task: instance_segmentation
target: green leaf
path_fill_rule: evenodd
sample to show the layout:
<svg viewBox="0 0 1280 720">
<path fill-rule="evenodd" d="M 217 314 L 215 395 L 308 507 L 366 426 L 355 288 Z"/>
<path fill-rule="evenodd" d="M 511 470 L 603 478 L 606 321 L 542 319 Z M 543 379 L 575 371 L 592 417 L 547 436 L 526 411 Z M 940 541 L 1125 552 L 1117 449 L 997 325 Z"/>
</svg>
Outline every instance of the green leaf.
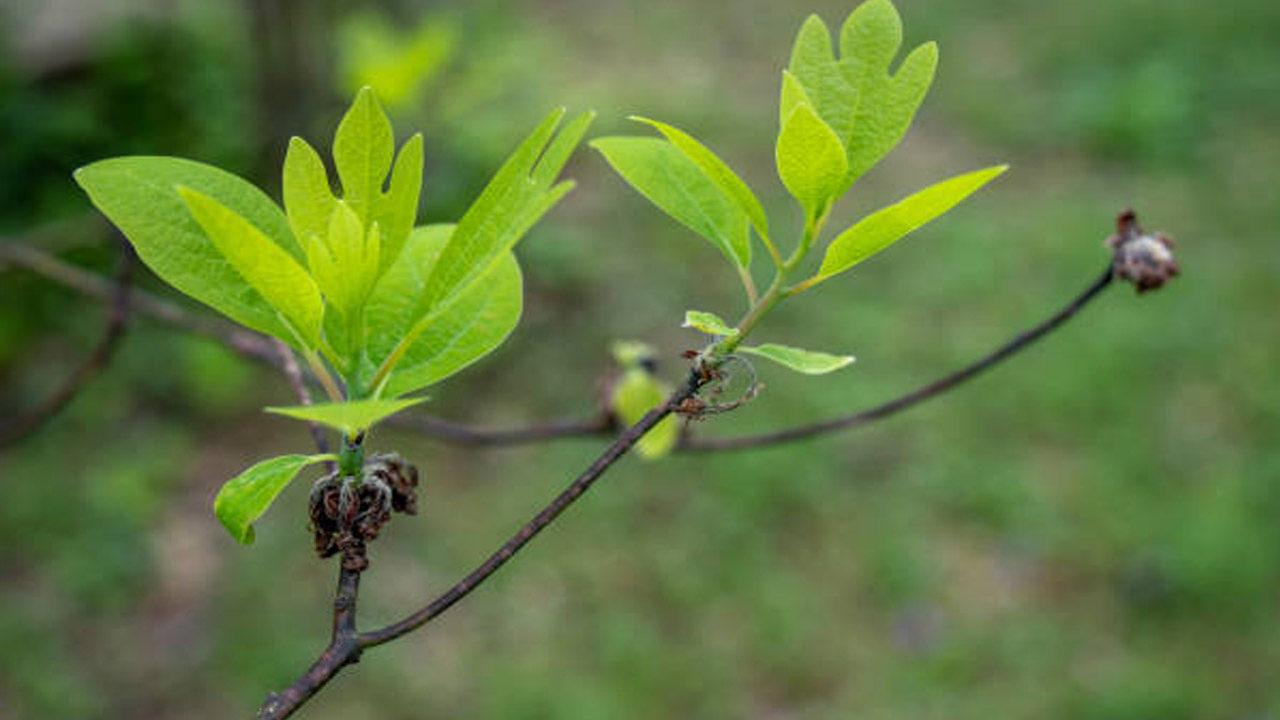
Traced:
<svg viewBox="0 0 1280 720">
<path fill-rule="evenodd" d="M 399 399 L 374 399 L 321 404 L 264 408 L 267 412 L 305 421 L 318 423 L 338 430 L 350 437 L 367 429 L 385 418 L 426 400 L 422 397 Z"/>
<path fill-rule="evenodd" d="M 688 310 L 686 314 L 683 327 L 692 328 L 704 333 L 715 336 L 728 337 L 736 336 L 739 331 L 729 325 L 722 319 L 713 313 L 694 310 Z"/>
<path fill-rule="evenodd" d="M 308 238 L 314 235 L 325 236 L 336 199 L 333 194 L 327 171 L 319 154 L 302 138 L 294 137 L 290 140 L 283 171 L 283 199 L 290 226 L 296 239 L 305 246 Z"/>
<path fill-rule="evenodd" d="M 595 139 L 590 143 L 632 187 L 677 221 L 707 239 L 738 267 L 747 267 L 750 261 L 749 216 L 692 160 L 668 141 L 647 137 L 610 137 Z"/>
<path fill-rule="evenodd" d="M 175 188 L 180 184 L 208 195 L 244 218 L 290 256 L 303 260 L 302 247 L 295 241 L 284 213 L 264 194 L 248 182 L 216 168 L 184 159 L 161 157 L 121 157 L 102 161 L 80 168 L 74 177 L 93 202 L 129 239 L 143 262 L 170 285 L 244 326 L 275 337 L 292 337 L 273 306 L 242 277 L 197 223 Z"/>
<path fill-rule="evenodd" d="M 614 387 L 610 403 L 615 414 L 625 425 L 630 426 L 640 421 L 647 413 L 660 405 L 665 401 L 670 389 L 661 383 L 643 368 L 637 367 L 625 370 Z M 638 455 L 649 460 L 660 458 L 670 453 L 679 438 L 679 426 L 676 416 L 668 416 L 656 425 L 638 441 L 635 447 Z"/>
<path fill-rule="evenodd" d="M 789 72 L 804 88 L 812 106 L 816 113 L 836 134 L 842 143 L 849 137 L 853 125 L 858 98 L 855 89 L 848 83 L 834 55 L 831 33 L 825 23 L 816 15 L 811 15 L 802 26 L 795 41 L 789 66 Z M 790 114 L 783 115 L 784 125 Z"/>
<path fill-rule="evenodd" d="M 314 280 L 300 264 L 247 220 L 217 200 L 193 189 L 179 186 L 178 192 L 207 237 L 245 281 L 275 309 L 291 332 L 279 338 L 300 345 L 305 349 L 318 347 L 323 313 L 323 302 Z"/>
<path fill-rule="evenodd" d="M 374 219 L 381 228 L 381 252 L 379 272 L 384 271 L 394 262 L 415 226 L 423 181 L 424 154 L 422 134 L 416 134 L 401 148 L 391 174 L 388 193 L 378 195 Z"/>
<path fill-rule="evenodd" d="M 311 235 L 308 244 L 308 258 L 310 269 L 320 289 L 333 307 L 346 316 L 359 312 L 377 277 L 381 244 L 380 226 L 376 223 L 366 232 L 355 212 L 345 201 L 337 201 L 334 206 L 324 236 Z"/>
<path fill-rule="evenodd" d="M 249 545 L 254 541 L 255 535 L 252 523 L 262 516 L 275 499 L 306 465 L 337 459 L 332 455 L 295 455 L 282 456 L 259 462 L 224 484 L 217 494 L 214 503 L 215 515 L 238 543 Z"/>
<path fill-rule="evenodd" d="M 765 344 L 758 346 L 739 346 L 738 351 L 768 359 L 800 373 L 812 375 L 826 374 L 842 368 L 854 362 L 854 356 L 840 356 L 806 350 L 778 344 Z"/>
<path fill-rule="evenodd" d="M 391 168 L 394 151 L 394 137 L 391 124 L 370 87 L 360 89 L 351 107 L 340 122 L 333 143 L 333 156 L 343 188 L 343 198 L 352 208 L 366 227 L 373 221 L 376 205 L 382 194 L 382 187 Z"/>
<path fill-rule="evenodd" d="M 813 106 L 813 102 L 800 82 L 790 71 L 784 69 L 782 86 L 779 104 L 779 132 L 783 128 L 798 105 L 803 104 Z"/>
<path fill-rule="evenodd" d="M 518 265 L 510 251 L 485 274 L 429 320 L 422 329 L 415 329 L 414 302 L 454 229 L 453 225 L 434 225 L 416 229 L 400 257 L 378 283 L 365 308 L 369 357 L 380 363 L 393 351 L 404 337 L 416 332 L 389 378 L 383 393 L 393 396 L 424 388 L 455 373 L 486 355 L 499 346 L 516 326 L 522 309 L 522 281 Z M 364 381 L 369 382 L 377 366 L 365 368 Z"/>
<path fill-rule="evenodd" d="M 926 43 L 915 48 L 902 63 L 895 75 L 890 75 L 890 66 L 901 46 L 903 34 L 900 16 L 890 0 L 868 0 L 852 12 L 842 27 L 840 40 L 841 52 L 840 68 L 848 84 L 854 89 L 857 105 L 849 132 L 844 134 L 849 152 L 849 185 L 869 170 L 900 142 L 908 129 L 933 80 L 939 53 L 935 43 Z"/>
<path fill-rule="evenodd" d="M 562 108 L 549 114 L 508 159 L 460 220 L 426 282 L 417 306 L 419 318 L 445 303 L 483 275 L 511 249 L 542 215 L 551 209 L 572 187 L 571 183 L 554 184 L 555 179 L 594 117 L 592 113 L 584 113 L 570 122 L 551 148 L 547 147 L 564 112 Z"/>
<path fill-rule="evenodd" d="M 949 210 L 986 184 L 1006 171 L 1009 166 L 1001 165 L 958 176 L 931 186 L 863 219 L 836 237 L 829 246 L 819 271 L 811 284 L 845 271 Z"/>
<path fill-rule="evenodd" d="M 805 209 L 810 220 L 820 216 L 840 191 L 848 168 L 845 150 L 835 132 L 818 117 L 810 106 L 802 103 L 797 105 L 778 136 L 776 157 L 779 176 L 789 191 Z"/>
<path fill-rule="evenodd" d="M 630 119 L 650 125 L 663 134 L 671 144 L 697 165 L 707 177 L 719 187 L 723 193 L 736 203 L 746 215 L 759 235 L 765 238 L 769 237 L 767 216 L 760 202 L 747 184 L 722 160 L 713 152 L 687 133 L 668 124 L 633 115 Z"/>
</svg>

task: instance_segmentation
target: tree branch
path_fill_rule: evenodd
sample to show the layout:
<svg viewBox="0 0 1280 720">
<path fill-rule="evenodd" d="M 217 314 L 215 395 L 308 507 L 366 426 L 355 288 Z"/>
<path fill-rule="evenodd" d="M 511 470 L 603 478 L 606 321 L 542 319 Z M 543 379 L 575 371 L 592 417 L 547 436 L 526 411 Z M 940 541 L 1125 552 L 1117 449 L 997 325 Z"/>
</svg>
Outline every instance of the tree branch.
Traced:
<svg viewBox="0 0 1280 720">
<path fill-rule="evenodd" d="M 616 430 L 616 422 L 610 414 L 602 412 L 593 417 L 552 420 L 527 426 L 508 428 L 485 428 L 472 426 L 422 414 L 405 414 L 393 416 L 385 421 L 386 426 L 413 431 L 451 444 L 476 447 L 496 447 L 529 444 L 578 437 L 596 437 L 610 435 Z"/>
<path fill-rule="evenodd" d="M 130 297 L 134 258 L 131 248 L 122 242 L 122 251 L 114 287 L 104 285 L 104 299 L 109 299 L 110 307 L 103 336 L 88 356 L 42 404 L 0 428 L 0 447 L 8 447 L 36 432 L 66 407 L 73 399 L 109 365 L 126 331 L 131 303 Z"/>
<path fill-rule="evenodd" d="M 1019 334 L 1007 343 L 975 362 L 906 394 L 865 410 L 823 421 L 765 433 L 735 437 L 713 438 L 684 437 L 677 449 L 688 452 L 705 452 L 739 450 L 777 445 L 862 426 L 891 416 L 949 391 L 1020 352 L 1063 325 L 1111 285 L 1114 275 L 1113 266 L 1109 263 L 1103 273 L 1081 293 L 1047 319 Z"/>
<path fill-rule="evenodd" d="M 694 395 L 704 381 L 692 374 L 688 382 L 611 443 L 592 464 L 546 506 L 477 567 L 447 590 L 405 618 L 380 629 L 356 635 L 353 643 L 336 638 L 311 667 L 287 690 L 270 696 L 258 715 L 259 720 L 281 720 L 290 716 L 334 677 L 343 668 L 357 661 L 362 651 L 394 640 L 416 630 L 446 611 L 481 585 L 585 493 L 615 462 L 628 452 L 643 435 L 678 408 L 682 402 Z M 351 601 L 354 608 L 354 594 Z"/>
<path fill-rule="evenodd" d="M 881 420 L 945 392 L 1023 350 L 1070 319 L 1107 287 L 1115 273 L 1111 262 L 1100 279 L 1054 315 L 972 365 L 907 394 L 869 409 L 820 422 L 768 433 L 738 437 L 714 438 L 684 437 L 676 449 L 681 452 L 718 452 L 768 446 L 854 428 Z M 616 429 L 616 421 L 604 413 L 589 418 L 570 418 L 510 428 L 485 428 L 418 413 L 393 416 L 384 423 L 451 444 L 487 448 L 536 443 L 561 439 L 610 436 Z M 215 320 L 197 316 L 167 301 L 135 289 L 131 305 L 136 312 L 181 330 L 201 335 L 224 344 L 243 357 L 288 372 L 272 339 Z M 111 283 L 33 248 L 10 243 L 0 245 L 0 259 L 32 271 L 83 294 L 106 300 L 112 296 Z"/>
<path fill-rule="evenodd" d="M 194 314 L 175 304 L 138 289 L 132 289 L 129 308 L 136 315 L 145 316 L 180 330 L 208 338 L 224 345 L 241 356 L 282 370 L 282 361 L 269 338 L 250 331 L 242 330 L 224 322 Z M 37 249 L 15 242 L 0 243 L 0 262 L 33 272 L 69 289 L 109 303 L 113 296 L 113 284 L 93 273 L 88 272 Z"/>
<path fill-rule="evenodd" d="M 308 406 L 313 404 L 311 396 L 301 369 L 291 349 L 281 341 L 273 339 L 273 343 L 281 360 L 282 369 L 301 405 Z M 329 454 L 331 451 L 327 436 L 319 424 L 308 420 L 307 424 L 318 451 L 322 454 Z M 331 472 L 334 468 L 334 462 L 326 462 L 326 468 Z"/>
</svg>

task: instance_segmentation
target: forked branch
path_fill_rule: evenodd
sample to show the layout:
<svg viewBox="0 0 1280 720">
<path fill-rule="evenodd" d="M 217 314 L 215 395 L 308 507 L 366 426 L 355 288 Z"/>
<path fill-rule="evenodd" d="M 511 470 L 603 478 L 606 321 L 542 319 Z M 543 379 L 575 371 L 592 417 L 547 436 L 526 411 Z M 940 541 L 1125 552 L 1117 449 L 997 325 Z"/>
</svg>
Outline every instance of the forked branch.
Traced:
<svg viewBox="0 0 1280 720">
<path fill-rule="evenodd" d="M 0 424 L 0 448 L 12 445 L 36 432 L 61 411 L 110 364 L 126 331 L 131 307 L 131 291 L 134 257 L 132 249 L 122 242 L 122 253 L 114 284 L 108 285 L 103 281 L 104 299 L 110 304 L 103 336 L 82 363 L 38 406 L 9 422 Z"/>
</svg>

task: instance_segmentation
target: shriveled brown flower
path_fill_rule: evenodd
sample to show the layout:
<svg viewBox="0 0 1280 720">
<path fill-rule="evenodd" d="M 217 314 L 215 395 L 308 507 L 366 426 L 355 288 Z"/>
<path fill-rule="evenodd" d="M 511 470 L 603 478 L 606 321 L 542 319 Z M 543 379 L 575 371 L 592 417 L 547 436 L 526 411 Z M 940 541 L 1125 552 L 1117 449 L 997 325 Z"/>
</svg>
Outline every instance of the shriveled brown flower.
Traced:
<svg viewBox="0 0 1280 720">
<path fill-rule="evenodd" d="M 416 488 L 420 478 L 415 467 L 394 454 L 373 455 L 367 462 L 360 478 L 342 476 L 335 471 L 319 479 L 312 488 L 309 511 L 315 550 L 320 557 L 325 558 L 341 553 L 344 566 L 353 570 L 364 570 L 368 565 L 366 545 L 377 537 L 394 511 L 413 515 L 417 508 Z"/>
<path fill-rule="evenodd" d="M 1173 252 L 1175 245 L 1172 239 L 1163 233 L 1147 233 L 1138 223 L 1135 212 L 1131 209 L 1123 212 L 1117 217 L 1117 232 L 1105 241 L 1113 251 L 1113 269 L 1116 277 L 1132 283 L 1139 294 L 1161 287 L 1181 272 Z"/>
</svg>

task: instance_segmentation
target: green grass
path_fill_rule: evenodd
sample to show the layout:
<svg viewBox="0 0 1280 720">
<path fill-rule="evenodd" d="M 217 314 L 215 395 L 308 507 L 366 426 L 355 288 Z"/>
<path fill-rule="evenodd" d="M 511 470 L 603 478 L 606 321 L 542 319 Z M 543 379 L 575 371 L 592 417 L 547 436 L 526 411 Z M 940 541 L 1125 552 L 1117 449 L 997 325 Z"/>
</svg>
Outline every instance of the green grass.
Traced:
<svg viewBox="0 0 1280 720">
<path fill-rule="evenodd" d="M 858 355 L 854 367 L 817 380 L 762 366 L 766 392 L 742 411 L 698 425 L 707 434 L 746 432 L 824 417 L 891 397 L 979 355 L 1074 296 L 1101 270 L 1114 213 L 1132 203 L 1148 225 L 1174 234 L 1186 275 L 1151 297 L 1117 287 L 1043 344 L 949 396 L 869 429 L 784 448 L 645 464 L 629 458 L 493 581 L 424 632 L 368 655 L 314 701 L 308 718 L 1094 718 L 1110 720 L 1267 717 L 1279 714 L 1280 585 L 1280 401 L 1276 184 L 1280 16 L 1270 3 L 948 1 L 904 4 L 908 42 L 937 37 L 943 50 L 938 86 L 902 149 L 864 180 L 838 216 L 847 221 L 929 181 L 995 161 L 1011 162 L 1011 173 L 951 215 L 769 319 L 760 338 Z M 244 550 L 221 534 L 208 506 L 218 483 L 265 452 L 306 451 L 305 433 L 256 409 L 290 400 L 287 385 L 204 346 L 140 324 L 114 369 L 39 438 L 0 460 L 2 648 L 0 712 L 20 717 L 247 717 L 266 691 L 288 682 L 324 644 L 333 568 L 311 557 L 303 527 L 304 482 L 291 489 L 259 526 L 259 544 Z M 677 327 L 688 306 L 736 315 L 735 280 L 705 243 L 663 218 L 585 151 L 569 168 L 581 187 L 525 244 L 527 318 L 506 347 L 433 394 L 432 412 L 502 425 L 590 408 L 611 339 L 642 338 L 661 348 L 669 378 L 697 337 Z M 570 2 L 472 5 L 456 21 L 499 54 L 505 38 L 548 64 L 540 82 L 486 87 L 481 113 L 530 119 L 560 102 L 600 109 L 602 135 L 637 110 L 696 132 L 759 187 L 768 207 L 786 207 L 770 163 L 777 75 L 806 6 L 782 3 Z M 373 446 L 400 449 L 425 471 L 423 515 L 396 521 L 376 547 L 361 606 L 365 624 L 391 619 L 471 568 L 593 458 L 598 441 L 484 452 L 454 448 L 387 432 Z M 98 318 L 77 300 L 7 274 L 0 289 L 6 407 L 30 401 L 92 340 Z M 464 149 L 448 146 L 466 118 L 424 109 L 430 149 L 453 174 L 435 179 L 449 198 L 465 198 L 515 139 L 514 131 L 468 127 Z M 496 59 L 463 55 L 449 72 L 483 83 Z M 29 298 L 52 327 L 40 334 L 20 310 Z M 851 5 L 823 0 L 812 8 L 836 22 Z M 682 62 L 698 69 L 672 81 Z M 486 11 L 502 21 L 482 31 Z"/>
</svg>

